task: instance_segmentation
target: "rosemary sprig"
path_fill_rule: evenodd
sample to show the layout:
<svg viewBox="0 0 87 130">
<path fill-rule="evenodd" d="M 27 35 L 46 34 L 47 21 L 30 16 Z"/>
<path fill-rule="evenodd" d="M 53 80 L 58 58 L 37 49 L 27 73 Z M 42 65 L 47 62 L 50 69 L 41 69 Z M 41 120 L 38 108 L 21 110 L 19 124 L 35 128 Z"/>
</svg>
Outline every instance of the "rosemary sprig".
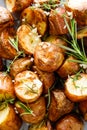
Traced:
<svg viewBox="0 0 87 130">
<path fill-rule="evenodd" d="M 34 116 L 35 116 L 35 115 L 29 106 L 28 107 L 23 103 L 19 101 L 17 101 L 17 104 L 26 112 L 21 113 L 20 116 L 27 115 L 25 114 L 30 114 Z"/>
<path fill-rule="evenodd" d="M 71 19 L 70 22 L 70 27 L 69 25 L 65 17 L 64 16 L 65 23 L 70 35 L 72 39 L 71 41 L 66 40 L 71 46 L 71 48 L 63 45 L 60 45 L 60 47 L 61 47 L 66 50 L 67 50 L 67 54 L 74 56 L 76 59 L 77 60 L 73 60 L 71 61 L 76 62 L 82 64 L 87 64 L 87 58 L 84 47 L 83 42 L 83 40 L 81 40 L 82 50 L 80 47 L 77 40 L 77 21 L 76 23 L 75 19 Z"/>
</svg>

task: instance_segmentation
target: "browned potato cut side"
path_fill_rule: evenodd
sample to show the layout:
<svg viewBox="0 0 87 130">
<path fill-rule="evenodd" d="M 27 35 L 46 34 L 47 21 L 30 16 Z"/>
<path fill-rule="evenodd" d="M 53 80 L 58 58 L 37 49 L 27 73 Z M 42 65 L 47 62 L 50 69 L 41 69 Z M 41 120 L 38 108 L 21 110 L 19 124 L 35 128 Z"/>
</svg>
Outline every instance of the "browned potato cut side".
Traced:
<svg viewBox="0 0 87 130">
<path fill-rule="evenodd" d="M 65 93 L 68 98 L 72 101 L 76 102 L 80 101 L 85 100 L 87 99 L 87 74 L 83 73 L 82 73 L 78 75 L 72 75 L 70 78 L 69 76 L 65 83 Z"/>
<path fill-rule="evenodd" d="M 12 12 L 22 11 L 22 10 L 31 5 L 32 2 L 33 4 L 33 0 L 6 0 L 6 6 L 9 11 Z"/>
<path fill-rule="evenodd" d="M 1 57 L 8 59 L 12 59 L 17 55 L 17 51 L 11 44 L 9 40 L 10 38 L 14 38 L 15 34 L 15 29 L 13 28 L 7 28 L 2 31 L 0 39 L 1 45 L 3 49 L 2 48 L 3 53 L 1 53 Z M 3 54 L 4 52 L 5 54 L 4 55 L 8 56 L 6 57 L 4 57 Z"/>
<path fill-rule="evenodd" d="M 79 118 L 78 117 L 78 116 L 71 114 L 73 115 L 67 115 L 58 121 L 56 126 L 56 130 L 83 130 L 84 128 L 82 120 Z"/>
<path fill-rule="evenodd" d="M 36 124 L 34 123 L 38 123 L 43 120 L 46 113 L 46 106 L 44 97 L 40 97 L 37 101 L 33 102 L 34 103 L 27 104 L 33 112 L 33 116 L 32 114 L 25 114 L 20 117 L 25 121 L 29 123 Z M 19 105 L 20 104 L 16 103 L 16 107 L 19 113 L 22 114 L 25 112 Z"/>
<path fill-rule="evenodd" d="M 34 56 L 34 60 L 35 64 L 40 70 L 48 72 L 52 72 L 58 69 L 61 65 L 64 59 L 64 55 L 63 54 L 59 52 L 59 49 L 57 45 L 53 44 L 52 44 L 49 42 L 42 42 L 38 44 L 38 47 L 37 45 L 35 51 Z"/>
<path fill-rule="evenodd" d="M 30 8 L 26 8 L 22 13 L 21 15 L 21 19 L 22 23 L 25 23 L 26 25 L 26 23 L 32 26 L 35 26 L 37 29 L 38 34 L 42 36 L 44 35 L 47 29 L 47 17 L 43 10 L 39 8 L 31 7 Z"/>
<path fill-rule="evenodd" d="M 31 29 L 30 26 L 26 25 L 22 25 L 18 28 L 17 33 L 19 44 L 19 48 L 25 52 L 27 54 L 32 54 L 30 55 L 34 54 L 35 48 L 38 43 L 42 41 L 41 40 L 37 32 L 37 31 L 36 27 L 35 29 Z"/>
<path fill-rule="evenodd" d="M 15 98 L 15 95 L 14 88 L 11 77 L 7 74 L 3 72 L 0 72 L 0 101 L 11 98 Z"/>
<path fill-rule="evenodd" d="M 54 122 L 58 120 L 60 118 L 66 114 L 71 112 L 72 111 L 74 107 L 74 103 L 72 102 L 68 99 L 66 97 L 63 91 L 59 90 L 54 90 L 53 92 L 52 90 L 51 101 L 48 111 L 48 116 L 49 120 L 53 121 Z"/>
<path fill-rule="evenodd" d="M 70 75 L 74 74 L 79 71 L 80 67 L 78 63 L 72 61 L 76 59 L 75 58 L 71 56 L 67 58 L 63 64 L 57 71 L 57 73 L 61 76 L 59 77 L 66 78 Z"/>
<path fill-rule="evenodd" d="M 9 27 L 14 25 L 14 20 L 10 12 L 5 8 L 0 6 L 0 33 L 4 28 Z"/>
<path fill-rule="evenodd" d="M 28 57 L 23 57 L 25 58 L 20 58 L 14 61 L 10 68 L 10 74 L 13 78 L 14 77 L 19 73 L 26 70 L 30 69 L 33 64 L 33 60 L 34 60 L 31 56 L 30 58 Z"/>
<path fill-rule="evenodd" d="M 21 120 L 17 114 L 15 112 L 13 106 L 9 105 L 2 110 L 0 110 L 0 130 L 19 130 L 22 124 Z"/>
<path fill-rule="evenodd" d="M 17 97 L 22 101 L 26 103 L 26 102 L 30 102 L 29 103 L 34 101 L 38 99 L 42 93 L 43 89 L 42 83 L 39 79 L 38 77 L 34 72 L 26 70 L 27 71 L 24 71 L 16 75 L 14 83 L 15 92 Z"/>
</svg>

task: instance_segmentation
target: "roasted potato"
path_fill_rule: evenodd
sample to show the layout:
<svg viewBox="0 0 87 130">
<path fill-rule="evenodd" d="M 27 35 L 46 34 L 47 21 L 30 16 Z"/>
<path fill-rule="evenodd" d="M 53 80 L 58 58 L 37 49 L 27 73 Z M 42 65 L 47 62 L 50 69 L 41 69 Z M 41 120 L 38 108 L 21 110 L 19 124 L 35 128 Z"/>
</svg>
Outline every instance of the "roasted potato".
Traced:
<svg viewBox="0 0 87 130">
<path fill-rule="evenodd" d="M 49 72 L 45 72 L 40 70 L 35 66 L 32 67 L 32 68 L 35 73 L 38 74 L 39 77 L 43 84 L 43 93 L 48 93 L 48 88 L 49 90 L 50 86 L 51 88 L 54 83 L 56 79 L 54 72 L 50 72 L 49 74 Z"/>
<path fill-rule="evenodd" d="M 33 2 L 33 0 L 5 0 L 6 5 L 7 9 L 11 12 L 16 12 L 21 11 L 32 4 Z"/>
<path fill-rule="evenodd" d="M 1 57 L 0 59 L 0 71 L 4 69 L 4 67 L 3 62 Z"/>
<path fill-rule="evenodd" d="M 77 63 L 72 60 L 75 60 L 75 58 L 71 56 L 67 58 L 62 65 L 57 71 L 57 73 L 58 73 L 60 77 L 65 78 L 66 78 L 70 75 L 72 75 L 79 71 L 80 67 L 78 63 Z"/>
<path fill-rule="evenodd" d="M 0 110 L 0 130 L 19 130 L 22 124 L 22 122 L 18 115 L 16 114 L 14 109 L 13 106 L 9 105 L 7 105 L 4 109 Z"/>
<path fill-rule="evenodd" d="M 46 112 L 46 106 L 44 97 L 40 97 L 39 99 L 32 103 L 28 104 L 27 103 L 27 107 L 29 107 L 33 112 L 33 114 L 28 114 L 30 113 L 27 114 L 26 111 L 22 108 L 20 106 L 18 102 L 15 104 L 18 111 L 21 115 L 21 117 L 25 122 L 32 123 L 33 124 L 38 123 L 44 119 Z M 26 114 L 22 114 L 25 113 L 26 113 Z"/>
<path fill-rule="evenodd" d="M 31 29 L 31 27 L 27 25 L 22 25 L 17 29 L 17 33 L 19 44 L 19 48 L 25 52 L 25 54 L 31 55 L 34 54 L 35 48 L 38 43 L 42 41 L 41 40 L 37 32 L 37 31 L 36 27 L 35 29 Z"/>
<path fill-rule="evenodd" d="M 87 100 L 84 100 L 78 103 L 80 104 L 78 105 L 79 107 L 79 109 L 82 115 L 84 120 L 87 121 Z"/>
<path fill-rule="evenodd" d="M 35 26 L 37 29 L 38 34 L 42 36 L 44 35 L 47 29 L 47 17 L 45 12 L 44 14 L 44 11 L 42 9 L 34 7 L 30 8 L 32 7 L 28 8 L 30 7 L 27 8 L 23 11 L 21 15 L 21 19 L 22 23 L 29 24 L 31 26 Z"/>
<path fill-rule="evenodd" d="M 0 47 L 1 45 L 0 50 L 0 56 L 3 58 L 8 59 L 12 59 L 17 55 L 17 51 L 14 46 L 10 43 L 10 39 L 13 39 L 15 35 L 15 29 L 13 28 L 8 28 L 4 29 L 1 33 L 0 42 Z"/>
<path fill-rule="evenodd" d="M 0 32 L 3 32 L 1 31 L 7 27 L 13 26 L 14 25 L 14 21 L 13 17 L 9 11 L 5 8 L 0 6 Z"/>
<path fill-rule="evenodd" d="M 72 111 L 74 107 L 74 103 L 72 102 L 68 99 L 66 97 L 63 91 L 59 90 L 53 90 L 51 96 L 51 101 L 48 111 L 48 116 L 49 120 L 53 121 L 54 123 L 56 121 L 61 117 L 66 114 L 71 112 Z"/>
<path fill-rule="evenodd" d="M 10 68 L 10 74 L 13 78 L 14 77 L 19 73 L 23 71 L 28 70 L 33 64 L 33 58 L 31 57 L 23 57 L 25 58 L 20 58 L 14 61 Z"/>
<path fill-rule="evenodd" d="M 39 79 L 37 75 L 37 74 L 34 73 L 34 72 L 26 70 L 26 71 L 21 72 L 16 75 L 14 81 L 14 87 L 16 95 L 18 98 L 19 99 L 24 102 L 26 103 L 29 102 L 29 103 L 34 101 L 38 99 L 42 93 L 43 89 L 42 83 Z"/>
<path fill-rule="evenodd" d="M 3 72 L 0 72 L 0 101 L 2 101 L 6 99 L 12 98 L 16 98 L 15 97 L 14 85 L 13 85 L 11 77 L 7 74 Z"/>
<path fill-rule="evenodd" d="M 63 45 L 66 46 L 67 46 L 67 43 L 63 40 L 58 37 L 59 36 L 53 35 L 49 35 L 51 36 L 47 37 L 45 41 L 48 42 L 50 42 L 57 45 L 59 48 L 59 52 L 63 53 L 64 55 L 66 51 L 66 50 L 59 46 Z"/>
<path fill-rule="evenodd" d="M 42 121 L 36 124 L 32 124 L 29 128 L 28 130 L 52 130 L 52 127 L 50 121 L 48 121 L 42 120 Z"/>
<path fill-rule="evenodd" d="M 63 19 L 63 14 L 65 14 L 65 8 L 61 7 L 60 7 L 56 9 L 51 11 L 49 15 L 49 33 L 52 35 L 58 35 L 67 34 L 68 31 L 65 25 L 64 18 Z"/>
<path fill-rule="evenodd" d="M 56 125 L 56 130 L 83 130 L 84 129 L 83 122 L 79 117 L 73 114 L 69 115 L 71 114 L 67 115 L 58 121 Z"/>
<path fill-rule="evenodd" d="M 87 24 L 87 1 L 86 0 L 82 1 L 83 0 L 76 0 L 78 1 L 74 0 L 68 0 L 67 4 L 65 4 L 65 7 L 67 11 L 72 13 L 73 17 L 75 18 L 79 27 L 84 26 L 86 26 Z"/>
<path fill-rule="evenodd" d="M 34 55 L 34 60 L 35 64 L 40 70 L 48 72 L 52 72 L 58 69 L 61 65 L 64 59 L 64 55 L 60 52 L 59 53 L 59 49 L 57 45 L 53 44 L 52 44 L 49 42 L 43 42 L 39 43 L 36 47 Z"/>
<path fill-rule="evenodd" d="M 65 93 L 66 95 L 71 101 L 76 102 L 80 101 L 85 100 L 87 99 L 87 74 L 83 73 L 81 73 L 79 74 L 73 75 L 68 77 L 65 83 Z"/>
</svg>

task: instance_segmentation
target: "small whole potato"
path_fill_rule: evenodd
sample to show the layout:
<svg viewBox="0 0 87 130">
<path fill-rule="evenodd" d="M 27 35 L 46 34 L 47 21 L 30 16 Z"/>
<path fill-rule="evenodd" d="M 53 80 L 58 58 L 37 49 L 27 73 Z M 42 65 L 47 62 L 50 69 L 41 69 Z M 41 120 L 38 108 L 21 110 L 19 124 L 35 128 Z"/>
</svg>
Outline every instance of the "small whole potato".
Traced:
<svg viewBox="0 0 87 130">
<path fill-rule="evenodd" d="M 17 102 L 15 105 L 17 109 L 21 116 L 22 120 L 23 120 L 28 123 L 32 123 L 33 124 L 38 123 L 44 119 L 46 113 L 46 109 L 45 98 L 44 97 L 40 97 L 39 99 L 32 103 L 27 104 L 29 103 L 26 104 L 28 108 L 29 107 L 33 113 L 32 114 L 26 113 L 26 111 L 22 108 L 21 107 L 19 103 Z M 23 114 L 24 113 L 26 114 Z"/>
<path fill-rule="evenodd" d="M 14 85 L 15 93 L 19 100 L 21 100 L 23 102 L 28 103 L 26 102 L 30 103 L 36 100 L 41 96 L 43 89 L 43 85 L 41 81 L 39 80 L 38 75 L 31 71 L 27 70 L 25 71 L 23 71 L 19 73 L 15 76 L 14 83 Z"/>
<path fill-rule="evenodd" d="M 83 122 L 79 117 L 73 114 L 69 115 L 71 114 L 67 115 L 59 120 L 56 125 L 56 130 L 83 130 L 84 129 Z"/>
<path fill-rule="evenodd" d="M 3 72 L 0 72 L 0 101 L 11 98 L 15 98 L 16 96 L 15 97 L 14 85 L 13 85 L 11 77 L 7 74 Z"/>
<path fill-rule="evenodd" d="M 64 55 L 60 52 L 59 53 L 59 49 L 57 45 L 53 44 L 52 44 L 49 42 L 43 42 L 39 43 L 36 47 L 34 55 L 34 60 L 35 64 L 40 70 L 48 72 L 52 72 L 58 69 L 61 65 L 64 59 Z"/>
<path fill-rule="evenodd" d="M 15 112 L 14 107 L 10 105 L 7 105 L 4 109 L 0 110 L 0 130 L 19 130 L 22 124 L 22 122 L 20 118 Z"/>
</svg>

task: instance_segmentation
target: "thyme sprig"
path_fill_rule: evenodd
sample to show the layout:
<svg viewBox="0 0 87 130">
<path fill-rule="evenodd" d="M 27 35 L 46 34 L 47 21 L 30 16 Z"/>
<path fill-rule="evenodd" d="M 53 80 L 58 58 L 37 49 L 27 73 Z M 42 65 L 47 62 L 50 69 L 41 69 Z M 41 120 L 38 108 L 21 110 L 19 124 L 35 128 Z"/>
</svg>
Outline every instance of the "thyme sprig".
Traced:
<svg viewBox="0 0 87 130">
<path fill-rule="evenodd" d="M 64 39 L 65 41 L 71 45 L 71 47 L 63 46 L 65 45 L 60 45 L 60 47 L 61 47 L 66 50 L 67 50 L 67 54 L 70 55 L 74 56 L 76 59 L 71 61 L 76 62 L 82 64 L 87 64 L 87 58 L 84 47 L 83 43 L 83 39 L 81 39 L 81 45 L 82 47 L 79 46 L 77 39 L 77 23 L 75 19 L 73 17 L 70 21 L 70 27 L 65 17 L 64 18 L 65 23 L 70 35 L 72 40 L 70 41 L 69 41 L 66 39 Z"/>
<path fill-rule="evenodd" d="M 22 116 L 27 114 L 30 114 L 34 116 L 35 116 L 35 115 L 32 110 L 28 105 L 28 107 L 23 103 L 21 101 L 17 101 L 17 104 L 25 111 L 19 115 Z"/>
</svg>

